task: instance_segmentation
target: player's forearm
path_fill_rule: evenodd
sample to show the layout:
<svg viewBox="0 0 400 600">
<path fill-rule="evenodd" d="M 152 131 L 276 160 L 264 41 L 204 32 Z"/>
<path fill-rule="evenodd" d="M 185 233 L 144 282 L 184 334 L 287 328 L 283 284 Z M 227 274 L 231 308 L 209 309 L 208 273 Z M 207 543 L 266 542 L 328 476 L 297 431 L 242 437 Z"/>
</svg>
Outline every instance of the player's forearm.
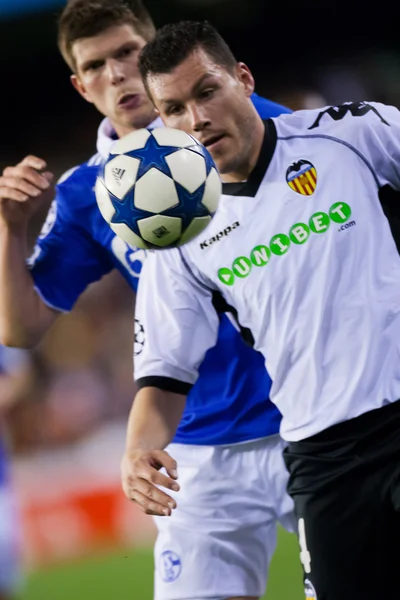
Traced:
<svg viewBox="0 0 400 600">
<path fill-rule="evenodd" d="M 164 449 L 172 440 L 182 417 L 183 412 L 185 405 L 186 397 L 182 395 L 164 391 L 154 387 L 144 387 L 136 394 L 131 411 L 128 422 L 126 445 L 126 453 L 129 454 L 138 449 L 145 450 Z"/>
<path fill-rule="evenodd" d="M 13 233 L 7 228 L 0 225 L 0 341 L 3 345 L 28 348 L 36 344 L 55 319 L 58 313 L 45 305 L 35 291 L 32 278 L 26 266 L 26 236 L 21 232 L 17 234 Z"/>
</svg>

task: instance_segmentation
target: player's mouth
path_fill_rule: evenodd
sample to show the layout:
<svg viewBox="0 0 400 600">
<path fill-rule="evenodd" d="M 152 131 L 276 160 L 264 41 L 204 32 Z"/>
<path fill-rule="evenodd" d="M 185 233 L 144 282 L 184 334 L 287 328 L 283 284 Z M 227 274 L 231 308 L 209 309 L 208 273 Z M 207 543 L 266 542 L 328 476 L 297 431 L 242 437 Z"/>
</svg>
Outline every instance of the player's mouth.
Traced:
<svg viewBox="0 0 400 600">
<path fill-rule="evenodd" d="M 141 94 L 127 93 L 123 95 L 118 99 L 118 107 L 126 110 L 138 108 L 140 106 L 141 102 Z"/>
<path fill-rule="evenodd" d="M 219 145 L 221 141 L 225 138 L 225 134 L 219 134 L 217 135 L 209 136 L 208 138 L 204 139 L 203 144 L 210 152 L 214 151 Z"/>
</svg>

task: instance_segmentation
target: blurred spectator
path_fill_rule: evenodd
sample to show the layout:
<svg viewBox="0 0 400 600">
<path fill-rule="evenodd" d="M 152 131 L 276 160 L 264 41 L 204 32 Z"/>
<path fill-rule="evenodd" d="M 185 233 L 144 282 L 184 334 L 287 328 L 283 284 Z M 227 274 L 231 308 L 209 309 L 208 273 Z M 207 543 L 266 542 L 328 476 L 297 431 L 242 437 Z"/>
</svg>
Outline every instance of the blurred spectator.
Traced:
<svg viewBox="0 0 400 600">
<path fill-rule="evenodd" d="M 14 406 L 10 412 L 8 419 L 9 431 L 14 453 L 31 452 L 37 449 L 58 446 L 79 440 L 105 422 L 117 419 L 126 419 L 134 392 L 132 373 L 133 296 L 131 290 L 117 274 L 111 274 L 95 287 L 88 290 L 79 301 L 73 312 L 60 318 L 39 346 L 27 354 L 26 364 L 20 371 Z"/>
</svg>

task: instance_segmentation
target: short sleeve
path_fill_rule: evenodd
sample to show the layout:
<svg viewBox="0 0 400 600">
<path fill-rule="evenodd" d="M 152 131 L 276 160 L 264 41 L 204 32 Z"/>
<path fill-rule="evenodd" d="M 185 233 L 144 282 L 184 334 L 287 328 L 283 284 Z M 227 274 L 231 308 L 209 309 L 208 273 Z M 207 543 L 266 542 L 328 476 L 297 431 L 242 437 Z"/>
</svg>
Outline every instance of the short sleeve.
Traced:
<svg viewBox="0 0 400 600">
<path fill-rule="evenodd" d="M 212 291 L 195 278 L 182 258 L 178 249 L 150 252 L 143 267 L 139 283 L 135 314 L 134 376 L 139 387 L 153 385 L 169 391 L 186 394 L 197 379 L 199 367 L 208 349 L 214 346 L 217 339 L 219 320 L 212 303 Z"/>
<path fill-rule="evenodd" d="M 400 190 L 400 111 L 393 106 L 375 102 L 359 102 L 357 103 L 348 103 L 337 107 L 331 106 L 315 112 L 316 117 L 308 128 L 312 134 L 328 135 L 336 137 L 343 143 L 349 145 L 360 157 L 370 169 L 379 188 L 388 185 L 396 190 Z"/>
<path fill-rule="evenodd" d="M 380 187 L 385 185 L 389 185 L 395 189 L 400 191 L 400 111 L 393 106 L 389 106 L 377 103 L 370 103 L 371 109 L 368 114 L 368 121 L 356 137 L 356 143 L 361 152 L 370 162 Z"/>
<path fill-rule="evenodd" d="M 111 270 L 114 266 L 106 250 L 94 239 L 91 228 L 93 224 L 93 211 L 97 210 L 93 187 L 89 179 L 82 180 L 73 175 L 57 187 L 55 199 L 52 204 L 40 235 L 37 240 L 33 253 L 28 262 L 37 292 L 49 306 L 62 311 L 69 311 L 85 289 Z"/>
</svg>

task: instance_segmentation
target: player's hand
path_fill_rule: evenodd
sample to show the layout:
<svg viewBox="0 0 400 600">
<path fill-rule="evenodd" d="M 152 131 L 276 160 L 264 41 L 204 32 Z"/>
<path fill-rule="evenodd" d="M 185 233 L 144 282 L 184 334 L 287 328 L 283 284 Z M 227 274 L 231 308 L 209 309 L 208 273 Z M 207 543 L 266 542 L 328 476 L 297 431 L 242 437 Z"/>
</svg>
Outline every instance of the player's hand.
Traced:
<svg viewBox="0 0 400 600">
<path fill-rule="evenodd" d="M 45 170 L 47 165 L 45 161 L 35 156 L 30 155 L 24 158 L 21 162 L 14 166 L 6 167 L 3 172 L 0 178 L 0 217 L 3 223 L 10 228 L 24 226 L 44 201 L 50 201 L 54 196 L 54 189 L 52 182 L 54 178 L 52 173 Z"/>
<path fill-rule="evenodd" d="M 124 455 L 121 465 L 122 483 L 123 490 L 127 498 L 137 503 L 146 514 L 164 516 L 170 516 L 176 504 L 175 500 L 157 486 L 175 491 L 179 491 L 179 486 L 176 481 L 177 477 L 177 462 L 165 451 L 159 450 L 145 451 L 140 449 Z M 158 472 L 163 466 L 168 475 Z"/>
</svg>

